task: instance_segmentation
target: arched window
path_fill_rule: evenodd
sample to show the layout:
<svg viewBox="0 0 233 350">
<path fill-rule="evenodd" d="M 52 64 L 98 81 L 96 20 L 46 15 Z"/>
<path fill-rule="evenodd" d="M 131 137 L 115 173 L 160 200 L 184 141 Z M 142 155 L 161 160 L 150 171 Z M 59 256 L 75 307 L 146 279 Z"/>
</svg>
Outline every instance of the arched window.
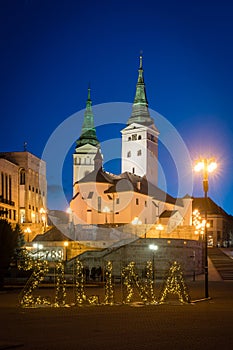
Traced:
<svg viewBox="0 0 233 350">
<path fill-rule="evenodd" d="M 138 140 L 141 140 L 141 135 L 139 135 L 138 138 Z"/>
<path fill-rule="evenodd" d="M 129 135 L 128 140 L 129 141 L 131 141 L 131 137 Z"/>
<path fill-rule="evenodd" d="M 25 171 L 26 170 L 22 169 L 20 171 L 20 185 L 25 185 Z"/>
<path fill-rule="evenodd" d="M 131 157 L 131 151 L 128 151 L 127 153 L 127 157 Z"/>
<path fill-rule="evenodd" d="M 137 151 L 137 156 L 141 156 L 142 155 L 142 151 L 140 150 Z"/>
</svg>

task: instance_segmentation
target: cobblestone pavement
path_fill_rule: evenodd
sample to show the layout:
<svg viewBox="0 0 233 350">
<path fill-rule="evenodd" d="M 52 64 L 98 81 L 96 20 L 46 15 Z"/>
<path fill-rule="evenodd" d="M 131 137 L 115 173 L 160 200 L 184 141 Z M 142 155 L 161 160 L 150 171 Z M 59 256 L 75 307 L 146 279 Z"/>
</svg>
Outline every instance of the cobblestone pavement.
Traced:
<svg viewBox="0 0 233 350">
<path fill-rule="evenodd" d="M 140 300 L 136 294 L 134 302 L 130 305 L 117 304 L 113 306 L 95 306 L 55 308 L 55 307 L 25 309 L 18 306 L 18 297 L 20 290 L 10 289 L 0 295 L 0 349 L 11 349 L 16 348 L 28 350 L 72 349 L 91 350 L 108 349 L 113 350 L 162 349 L 199 349 L 231 349 L 233 345 L 232 316 L 233 310 L 233 282 L 217 281 L 209 283 L 210 300 L 181 305 L 176 298 L 169 298 L 165 304 L 144 306 L 136 301 Z M 204 294 L 204 281 L 187 281 L 192 300 L 202 298 Z M 99 295 L 101 300 L 103 300 L 104 291 L 103 287 L 90 287 L 86 288 L 88 295 Z M 43 295 L 54 296 L 54 289 L 44 288 L 39 291 Z M 67 302 L 71 305 L 73 298 L 73 289 L 69 288 L 67 292 Z M 121 289 L 119 285 L 115 289 L 115 297 L 119 303 L 121 296 Z M 155 290 L 156 296 L 160 286 L 156 284 Z"/>
</svg>

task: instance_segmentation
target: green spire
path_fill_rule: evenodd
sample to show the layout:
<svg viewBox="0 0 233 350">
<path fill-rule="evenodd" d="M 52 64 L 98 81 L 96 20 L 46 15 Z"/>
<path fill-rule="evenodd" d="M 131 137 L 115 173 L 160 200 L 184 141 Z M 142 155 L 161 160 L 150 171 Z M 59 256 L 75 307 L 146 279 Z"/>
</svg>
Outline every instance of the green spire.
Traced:
<svg viewBox="0 0 233 350">
<path fill-rule="evenodd" d="M 86 144 L 90 144 L 94 146 L 98 146 L 99 142 L 96 135 L 96 130 L 94 126 L 94 119 L 92 109 L 92 103 L 90 95 L 90 87 L 88 87 L 88 97 L 86 103 L 86 109 L 84 115 L 84 119 L 81 132 L 81 135 L 77 141 L 76 140 L 77 147 L 79 147 Z"/>
<path fill-rule="evenodd" d="M 153 119 L 150 116 L 148 108 L 148 103 L 146 95 L 146 91 L 145 86 L 143 74 L 142 55 L 140 55 L 140 63 L 138 71 L 138 78 L 136 87 L 136 91 L 133 105 L 132 109 L 132 113 L 129 119 L 128 120 L 127 124 L 137 123 L 145 125 L 150 125 L 154 123 Z"/>
</svg>

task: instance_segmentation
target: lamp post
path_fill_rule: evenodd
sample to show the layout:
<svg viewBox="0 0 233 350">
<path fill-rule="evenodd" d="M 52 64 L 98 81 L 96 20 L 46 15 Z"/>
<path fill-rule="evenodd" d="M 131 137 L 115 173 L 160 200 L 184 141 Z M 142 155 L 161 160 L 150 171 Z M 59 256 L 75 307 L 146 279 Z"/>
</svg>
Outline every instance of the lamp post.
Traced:
<svg viewBox="0 0 233 350">
<path fill-rule="evenodd" d="M 27 240 L 25 241 L 29 242 L 30 240 L 30 235 L 31 231 L 30 227 L 27 227 L 24 231 L 27 236 Z"/>
<path fill-rule="evenodd" d="M 208 195 L 207 197 L 209 187 L 208 180 L 208 174 L 213 172 L 217 167 L 217 163 L 212 159 L 209 159 L 205 158 L 196 162 L 194 169 L 195 172 L 199 172 L 202 171 L 203 175 L 203 181 L 204 201 L 205 207 L 204 238 L 204 263 L 205 285 L 205 298 L 209 298 L 208 285 L 208 248 L 207 227 L 207 215 Z"/>
<path fill-rule="evenodd" d="M 134 218 L 131 222 L 131 224 L 135 226 L 136 228 L 136 237 L 137 235 L 137 231 L 138 225 L 141 225 L 142 223 L 142 222 L 138 217 L 134 217 Z"/>
<path fill-rule="evenodd" d="M 160 231 L 159 232 L 159 238 L 161 238 L 161 234 L 164 229 L 163 225 L 162 224 L 158 224 L 157 226 L 156 224 L 156 230 Z"/>
<path fill-rule="evenodd" d="M 45 232 L 46 224 L 46 210 L 43 208 L 42 207 L 39 211 L 41 215 L 41 219 L 43 224 L 43 232 Z"/>
<path fill-rule="evenodd" d="M 158 246 L 154 244 L 150 244 L 149 247 L 149 248 L 152 252 L 153 253 L 152 258 L 152 262 L 153 276 L 153 282 L 154 280 L 154 271 L 155 257 L 155 251 L 159 250 L 158 249 Z"/>
<path fill-rule="evenodd" d="M 67 248 L 69 244 L 68 241 L 65 241 L 64 244 L 64 258 L 66 259 L 64 259 L 67 263 Z"/>
<path fill-rule="evenodd" d="M 106 205 L 103 209 L 103 211 L 105 214 L 105 224 L 107 224 L 108 220 L 107 219 L 107 215 L 110 211 L 110 208 L 107 206 Z"/>
</svg>

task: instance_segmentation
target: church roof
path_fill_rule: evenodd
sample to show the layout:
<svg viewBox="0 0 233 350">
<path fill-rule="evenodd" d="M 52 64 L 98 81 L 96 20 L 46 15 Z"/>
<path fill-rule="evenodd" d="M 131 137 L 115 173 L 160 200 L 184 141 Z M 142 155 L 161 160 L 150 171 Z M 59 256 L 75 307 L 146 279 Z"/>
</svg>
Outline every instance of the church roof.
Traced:
<svg viewBox="0 0 233 350">
<path fill-rule="evenodd" d="M 88 97 L 86 103 L 86 111 L 85 109 L 84 119 L 81 132 L 81 136 L 79 138 L 76 142 L 77 146 L 76 148 L 77 148 L 86 144 L 90 144 L 94 146 L 99 146 L 99 142 L 96 135 L 96 130 L 94 126 L 94 118 L 92 110 L 92 101 L 90 95 L 90 86 L 88 89 Z"/>
<path fill-rule="evenodd" d="M 33 242 L 50 241 L 71 241 L 71 239 L 65 235 L 58 229 L 55 226 L 43 234 L 38 234 L 33 240 Z"/>
<path fill-rule="evenodd" d="M 114 179 L 118 178 L 117 177 L 117 175 L 111 174 L 107 172 L 104 171 L 101 166 L 101 168 L 96 169 L 91 172 L 77 182 L 80 183 L 86 183 L 90 182 L 105 183 L 110 183 L 110 184 L 114 183 Z"/>
<path fill-rule="evenodd" d="M 159 217 L 162 218 L 169 218 L 176 214 L 178 211 L 176 210 L 165 210 L 164 213 L 163 211 Z"/>
<path fill-rule="evenodd" d="M 207 213 L 210 214 L 214 214 L 226 216 L 228 215 L 222 208 L 215 203 L 212 199 L 208 197 L 207 200 Z M 204 213 L 205 209 L 206 202 L 204 197 L 196 197 L 198 198 L 193 198 L 193 209 L 197 209 L 202 213 Z"/>
<path fill-rule="evenodd" d="M 104 192 L 107 193 L 126 192 L 131 191 L 140 193 L 144 195 L 147 195 L 154 198 L 156 200 L 167 202 L 173 204 L 177 204 L 181 206 L 183 206 L 183 204 L 182 200 L 174 198 L 164 191 L 157 187 L 158 186 L 153 185 L 147 181 L 146 177 L 141 177 L 137 175 L 127 172 L 124 173 L 118 176 L 118 179 L 115 179 L 113 185 L 107 190 Z"/>
<path fill-rule="evenodd" d="M 146 90 L 144 80 L 143 74 L 142 59 L 142 55 L 140 55 L 140 65 L 138 71 L 138 78 L 136 86 L 136 91 L 134 101 L 132 108 L 132 112 L 130 117 L 127 122 L 128 125 L 134 123 L 136 123 L 141 124 L 146 126 L 150 126 L 154 125 L 154 121 L 151 117 L 148 108 L 148 103 L 146 94 Z"/>
</svg>

